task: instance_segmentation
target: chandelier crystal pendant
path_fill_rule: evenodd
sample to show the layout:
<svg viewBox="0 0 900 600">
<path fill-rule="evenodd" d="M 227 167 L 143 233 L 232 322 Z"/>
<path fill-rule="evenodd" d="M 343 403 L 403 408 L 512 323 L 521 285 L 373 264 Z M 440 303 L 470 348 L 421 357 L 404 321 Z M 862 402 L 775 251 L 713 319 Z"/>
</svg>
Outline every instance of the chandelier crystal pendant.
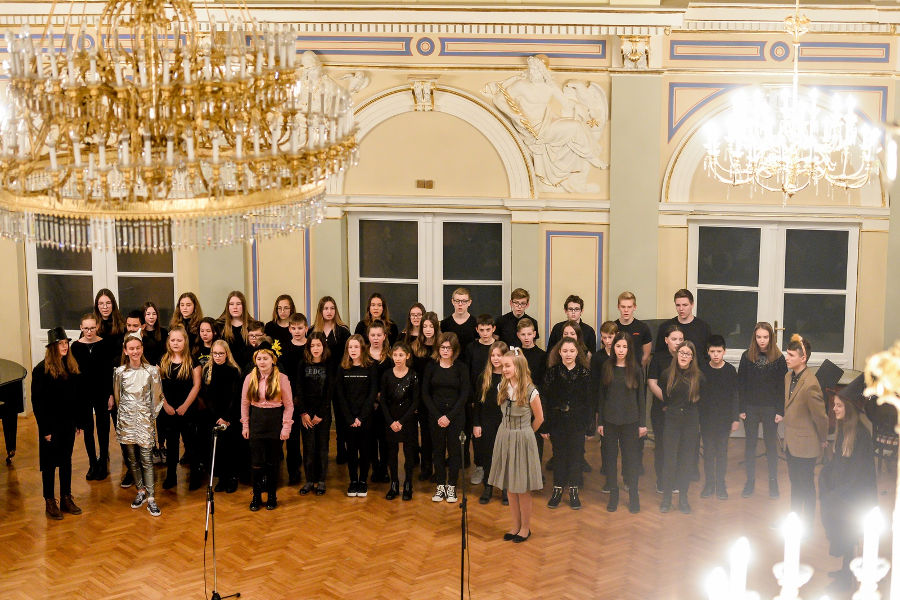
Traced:
<svg viewBox="0 0 900 600">
<path fill-rule="evenodd" d="M 285 26 L 261 25 L 251 18 L 246 7 L 220 25 L 210 16 L 208 31 L 202 30 L 189 0 L 108 0 L 95 27 L 66 27 L 66 35 L 32 34 L 26 26 L 18 34 L 6 33 L 8 81 L 5 100 L 0 95 L 0 236 L 63 249 L 145 251 L 224 245 L 306 228 L 324 218 L 326 180 L 356 162 L 357 154 L 351 95 L 323 72 L 317 57 L 311 51 L 297 57 L 294 32 Z"/>
<path fill-rule="evenodd" d="M 711 121 L 704 127 L 707 138 L 704 166 L 708 175 L 721 182 L 736 186 L 750 184 L 768 191 L 781 192 L 785 200 L 809 186 L 824 181 L 833 187 L 845 190 L 861 188 L 878 176 L 881 145 L 881 130 L 859 121 L 853 99 L 843 100 L 836 95 L 832 97 L 830 108 L 821 108 L 818 92 L 813 88 L 805 98 L 799 95 L 799 65 L 800 37 L 808 31 L 809 20 L 799 14 L 799 0 L 796 1 L 794 14 L 785 20 L 785 29 L 793 38 L 793 74 L 791 87 L 735 91 L 733 107 L 724 122 Z"/>
</svg>

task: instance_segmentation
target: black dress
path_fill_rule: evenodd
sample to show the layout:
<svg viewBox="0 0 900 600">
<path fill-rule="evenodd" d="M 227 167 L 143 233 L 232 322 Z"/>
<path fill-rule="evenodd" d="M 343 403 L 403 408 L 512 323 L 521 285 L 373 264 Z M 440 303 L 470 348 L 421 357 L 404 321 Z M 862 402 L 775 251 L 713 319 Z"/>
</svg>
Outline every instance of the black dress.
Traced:
<svg viewBox="0 0 900 600">
<path fill-rule="evenodd" d="M 823 467 L 819 477 L 819 488 L 822 520 L 830 546 L 829 551 L 832 556 L 844 556 L 851 555 L 860 536 L 859 515 L 869 508 L 877 505 L 877 490 L 872 437 L 865 426 L 858 422 L 855 443 L 851 454 L 848 458 L 842 455 L 844 436 L 840 429 L 837 434 L 834 457 Z"/>
<path fill-rule="evenodd" d="M 205 372 L 202 380 L 200 395 L 206 405 L 210 420 L 213 425 L 220 419 L 228 423 L 227 429 L 218 436 L 216 460 L 216 473 L 222 481 L 236 478 L 238 473 L 238 459 L 237 455 L 242 427 L 240 420 L 240 398 L 242 382 L 240 370 L 228 364 L 211 364 L 210 382 L 206 383 Z M 206 432 L 200 433 L 206 437 Z"/>
</svg>

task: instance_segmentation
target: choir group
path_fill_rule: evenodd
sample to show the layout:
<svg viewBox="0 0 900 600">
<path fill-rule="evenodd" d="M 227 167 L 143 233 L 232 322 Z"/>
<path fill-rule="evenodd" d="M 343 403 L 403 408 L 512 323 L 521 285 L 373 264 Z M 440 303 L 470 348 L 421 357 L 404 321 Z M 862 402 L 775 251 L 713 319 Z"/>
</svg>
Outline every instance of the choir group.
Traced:
<svg viewBox="0 0 900 600">
<path fill-rule="evenodd" d="M 408 308 L 404 323 L 393 321 L 383 294 L 370 295 L 365 315 L 351 334 L 331 296 L 323 296 L 310 323 L 287 294 L 277 298 L 268 324 L 251 318 L 242 292 L 230 292 L 219 318 L 205 317 L 195 294 L 183 293 L 166 328 L 153 301 L 123 316 L 110 289 L 97 292 L 93 311 L 81 317 L 81 338 L 71 341 L 62 326 L 49 330 L 46 357 L 33 370 L 32 402 L 38 426 L 46 513 L 52 519 L 81 512 L 71 496 L 71 459 L 77 431 L 83 430 L 89 481 L 108 478 L 110 418 L 127 467 L 121 487 L 137 487 L 132 506 L 160 515 L 154 488 L 154 464 L 165 464 L 164 490 L 175 487 L 178 463 L 190 466 L 189 490 L 201 487 L 216 436 L 216 491 L 235 492 L 241 480 L 252 485 L 251 511 L 276 508 L 281 460 L 285 457 L 289 483 L 303 495 L 325 495 L 332 425 L 335 431 L 337 464 L 346 464 L 349 476 L 348 497 L 367 497 L 369 482 L 389 483 L 385 499 L 413 499 L 412 472 L 436 485 L 431 501 L 456 503 L 459 471 L 471 467 L 472 482 L 482 485 L 479 503 L 489 503 L 497 487 L 513 521 L 503 538 L 520 544 L 531 536 L 531 491 L 543 488 L 543 445 L 548 440 L 554 450 L 546 465 L 553 478 L 548 507 L 582 508 L 579 492 L 591 467 L 585 461 L 585 439 L 599 435 L 609 512 L 619 506 L 619 453 L 628 511 L 639 512 L 638 481 L 649 418 L 653 433 L 656 483 L 662 513 L 674 508 L 689 514 L 688 489 L 698 478 L 701 440 L 705 481 L 700 496 L 726 499 L 727 440 L 743 420 L 746 432 L 744 498 L 755 493 L 757 431 L 762 424 L 768 468 L 768 494 L 778 497 L 777 427 L 783 421 L 793 508 L 811 520 L 816 502 L 813 470 L 827 439 L 827 420 L 821 387 L 806 366 L 811 352 L 810 341 L 795 335 L 782 354 L 769 323 L 757 323 L 737 369 L 725 361 L 725 340 L 693 313 L 694 296 L 684 288 L 674 294 L 676 316 L 660 325 L 655 344 L 648 326 L 634 316 L 637 298 L 629 291 L 618 295 L 619 319 L 602 323 L 598 333 L 581 319 L 584 301 L 574 294 L 564 300 L 565 319 L 552 327 L 546 351 L 538 346 L 538 321 L 526 313 L 530 294 L 521 288 L 512 291 L 509 312 L 498 317 L 470 314 L 471 294 L 465 287 L 452 292 L 453 313 L 442 320 L 419 302 Z M 841 457 L 865 456 L 866 432 L 858 433 L 858 405 L 839 399 Z M 398 466 L 401 446 L 404 458 L 402 479 Z M 60 502 L 54 496 L 57 470 Z"/>
</svg>

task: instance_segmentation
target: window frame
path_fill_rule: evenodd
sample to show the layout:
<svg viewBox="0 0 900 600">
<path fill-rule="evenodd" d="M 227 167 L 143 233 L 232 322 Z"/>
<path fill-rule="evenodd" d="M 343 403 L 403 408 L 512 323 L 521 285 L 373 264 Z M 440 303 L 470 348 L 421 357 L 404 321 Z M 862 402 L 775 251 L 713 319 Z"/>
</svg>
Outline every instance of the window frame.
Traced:
<svg viewBox="0 0 900 600">
<path fill-rule="evenodd" d="M 832 222 L 797 221 L 790 219 L 773 219 L 767 220 L 712 217 L 708 218 L 696 217 L 688 220 L 688 256 L 687 287 L 697 296 L 698 289 L 749 291 L 757 293 L 757 321 L 778 322 L 780 328 L 784 326 L 784 296 L 789 293 L 841 295 L 845 296 L 844 346 L 842 352 L 822 352 L 813 347 L 810 365 L 817 366 L 827 359 L 843 368 L 852 368 L 855 343 L 855 321 L 858 286 L 858 269 L 860 224 L 846 221 Z M 842 290 L 786 288 L 784 284 L 785 268 L 786 231 L 797 230 L 848 231 L 846 288 Z M 759 279 L 756 287 L 706 284 L 698 284 L 699 227 L 715 227 L 752 228 L 760 230 L 760 248 Z M 726 360 L 736 364 L 746 347 L 726 349 Z M 785 346 L 784 331 L 776 331 L 780 348 Z M 695 308 L 695 315 L 701 310 L 698 302 Z"/>
<path fill-rule="evenodd" d="M 355 324 L 361 320 L 361 299 L 359 290 L 361 282 L 384 283 L 417 284 L 419 301 L 443 318 L 447 316 L 443 314 L 444 307 L 443 286 L 448 285 L 500 285 L 502 298 L 507 298 L 510 290 L 511 268 L 511 221 L 507 215 L 486 213 L 388 212 L 348 211 L 348 233 L 349 321 Z M 418 263 L 418 276 L 416 280 L 392 278 L 361 277 L 359 261 L 359 224 L 361 220 L 409 221 L 418 223 L 417 233 Z M 501 263 L 501 280 L 464 280 L 443 278 L 443 224 L 448 222 L 459 223 L 499 223 L 501 227 L 501 245 L 504 251 Z M 391 307 L 394 320 L 401 329 L 405 324 L 407 307 Z"/>
<path fill-rule="evenodd" d="M 179 279 L 176 266 L 177 262 L 176 251 L 172 250 L 172 270 L 168 272 L 123 272 L 117 272 L 117 254 L 115 249 L 90 251 L 91 259 L 91 270 L 46 269 L 38 267 L 37 254 L 37 243 L 27 240 L 24 245 L 30 335 L 32 356 L 35 363 L 43 356 L 47 340 L 47 328 L 41 327 L 38 276 L 42 274 L 91 276 L 94 293 L 103 288 L 110 289 L 119 298 L 118 277 L 171 277 L 173 281 L 173 290 L 177 295 Z M 81 334 L 80 329 L 66 329 L 68 335 L 74 340 L 79 338 Z M 113 234 L 113 224 L 107 224 Z M 176 294 L 172 295 L 173 306 Z M 88 303 L 93 301 L 89 298 Z"/>
</svg>

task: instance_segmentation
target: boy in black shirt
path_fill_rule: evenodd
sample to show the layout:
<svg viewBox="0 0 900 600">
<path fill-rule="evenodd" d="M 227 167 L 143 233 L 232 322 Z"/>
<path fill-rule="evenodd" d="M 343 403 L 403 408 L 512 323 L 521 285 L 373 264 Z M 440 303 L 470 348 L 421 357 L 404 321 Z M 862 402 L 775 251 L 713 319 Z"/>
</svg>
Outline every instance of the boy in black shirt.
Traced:
<svg viewBox="0 0 900 600">
<path fill-rule="evenodd" d="M 618 297 L 617 306 L 620 316 L 615 322 L 619 331 L 630 334 L 636 356 L 641 356 L 641 364 L 644 368 L 649 364 L 651 355 L 652 336 L 649 327 L 643 322 L 634 317 L 634 312 L 636 308 L 636 297 L 631 291 L 624 291 Z"/>
<path fill-rule="evenodd" d="M 679 326 L 670 323 L 664 331 L 663 341 L 666 345 L 664 350 L 655 352 L 648 368 L 648 386 L 653 396 L 653 400 L 651 408 L 651 420 L 654 436 L 654 454 L 655 470 L 657 478 L 657 492 L 662 494 L 663 468 L 664 455 L 663 450 L 663 443 L 665 416 L 663 405 L 662 386 L 666 384 L 664 375 L 671 363 L 678 345 L 684 341 L 684 335 Z"/>
<path fill-rule="evenodd" d="M 470 479 L 473 484 L 480 484 L 484 477 L 484 470 L 479 458 L 481 454 L 478 447 L 482 440 L 474 438 L 471 434 L 474 423 L 474 402 L 479 401 L 478 394 L 481 389 L 481 376 L 486 366 L 490 353 L 490 349 L 495 340 L 494 334 L 495 330 L 494 319 L 490 314 L 483 314 L 478 316 L 476 330 L 479 337 L 465 348 L 464 359 L 470 373 L 470 397 L 466 404 L 466 431 L 467 439 L 472 441 L 475 458 L 475 466 Z M 468 463 L 469 448 L 466 444 L 466 462 Z"/>
<path fill-rule="evenodd" d="M 725 500 L 728 496 L 725 483 L 728 439 L 731 433 L 737 430 L 739 424 L 737 384 L 737 372 L 732 365 L 724 361 L 726 347 L 724 338 L 720 335 L 712 335 L 708 343 L 709 361 L 701 362 L 701 370 L 704 376 L 701 380 L 699 409 L 700 417 L 700 430 L 703 444 L 705 485 L 700 495 L 704 499 L 716 492 L 718 499 Z"/>
<path fill-rule="evenodd" d="M 531 373 L 531 378 L 539 393 L 541 393 L 547 363 L 546 352 L 535 345 L 536 330 L 534 322 L 529 318 L 523 318 L 517 323 L 517 335 L 521 349 L 525 357 Z M 540 433 L 550 433 L 540 428 L 535 434 L 539 453 L 539 457 L 542 462 L 543 450 L 543 438 Z"/>
<path fill-rule="evenodd" d="M 528 292 L 522 288 L 517 288 L 511 292 L 510 303 L 511 312 L 505 314 L 497 318 L 496 323 L 496 331 L 498 339 L 505 342 L 509 346 L 517 346 L 519 342 L 517 335 L 517 325 L 523 319 L 527 318 L 531 320 L 535 333 L 534 339 L 539 339 L 538 327 L 537 320 L 525 313 L 530 303 L 530 296 Z"/>
<path fill-rule="evenodd" d="M 289 319 L 288 329 L 291 335 L 291 339 L 282 350 L 278 363 L 281 371 L 288 376 L 294 396 L 293 400 L 297 405 L 301 390 L 304 367 L 304 352 L 306 347 L 307 319 L 302 313 L 294 313 Z M 297 485 L 300 481 L 301 477 L 302 455 L 301 451 L 302 441 L 301 437 L 302 423 L 298 417 L 293 423 L 289 438 L 286 442 L 286 463 L 290 486 Z"/>
<path fill-rule="evenodd" d="M 595 353 L 597 346 L 597 339 L 595 330 L 589 325 L 582 320 L 584 302 L 582 298 L 576 295 L 569 295 L 564 302 L 564 308 L 567 319 L 557 323 L 552 328 L 547 344 L 547 350 L 549 351 L 563 338 L 562 333 L 566 324 L 569 320 L 577 322 L 581 329 L 583 341 L 589 352 Z"/>
<path fill-rule="evenodd" d="M 476 339 L 476 329 L 477 323 L 475 317 L 468 312 L 468 309 L 471 304 L 471 294 L 469 290 L 463 286 L 454 290 L 451 296 L 451 301 L 455 311 L 449 316 L 440 322 L 440 332 L 452 332 L 456 334 L 461 348 L 464 349 Z"/>
<path fill-rule="evenodd" d="M 692 342 L 695 346 L 698 357 L 705 356 L 708 342 L 711 332 L 709 325 L 705 321 L 693 315 L 694 295 L 688 289 L 680 289 L 674 295 L 674 299 L 677 316 L 662 323 L 659 327 L 655 352 L 665 351 L 666 345 L 663 335 L 669 325 L 677 324 L 683 333 L 684 339 Z"/>
</svg>

